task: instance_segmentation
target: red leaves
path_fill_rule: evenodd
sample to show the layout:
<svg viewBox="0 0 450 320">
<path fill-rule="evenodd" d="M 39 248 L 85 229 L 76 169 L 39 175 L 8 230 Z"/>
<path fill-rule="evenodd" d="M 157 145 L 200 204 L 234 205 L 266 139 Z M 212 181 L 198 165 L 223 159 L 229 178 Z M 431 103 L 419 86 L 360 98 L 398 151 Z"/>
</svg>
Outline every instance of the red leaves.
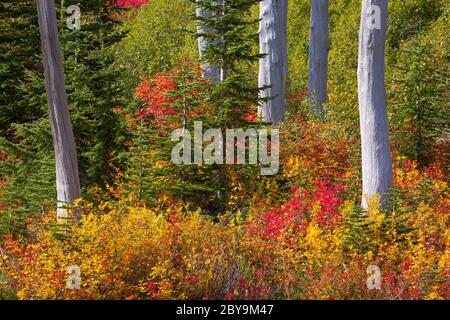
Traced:
<svg viewBox="0 0 450 320">
<path fill-rule="evenodd" d="M 269 286 L 261 284 L 261 280 L 264 272 L 261 270 L 257 270 L 254 275 L 254 281 L 248 282 L 242 275 L 239 279 L 239 283 L 238 288 L 241 293 L 241 296 L 248 300 L 255 300 L 264 299 L 270 293 L 271 289 Z M 231 293 L 232 299 L 234 297 Z M 231 295 L 229 294 L 227 298 Z"/>
<path fill-rule="evenodd" d="M 150 1 L 148 0 L 110 0 L 108 4 L 110 6 L 116 5 L 117 6 L 123 8 L 138 8 L 143 5 Z"/>
<path fill-rule="evenodd" d="M 339 223 L 341 216 L 338 210 L 343 201 L 339 196 L 341 192 L 346 189 L 346 185 L 336 185 L 327 180 L 322 181 L 318 181 L 315 183 L 317 190 L 314 194 L 314 197 L 320 206 L 320 210 L 315 217 L 316 222 L 322 227 L 327 227 L 332 229 Z"/>
<path fill-rule="evenodd" d="M 156 125 L 161 128 L 166 127 L 174 128 L 181 125 L 184 114 L 184 110 L 180 106 L 175 104 L 183 101 L 183 99 L 201 94 L 198 90 L 194 90 L 190 93 L 180 93 L 178 97 L 174 94 L 182 87 L 181 81 L 185 81 L 184 85 L 197 84 L 201 83 L 201 80 L 182 80 L 182 70 L 178 68 L 168 72 L 158 74 L 151 79 L 143 80 L 135 92 L 135 96 L 139 98 L 144 104 L 144 108 L 136 110 L 137 120 L 152 118 L 149 121 L 154 121 Z M 202 113 L 198 108 L 194 110 L 189 105 L 186 111 L 188 117 L 195 117 Z M 179 119 L 173 119 L 176 115 Z"/>
<path fill-rule="evenodd" d="M 244 115 L 244 120 L 249 123 L 253 123 L 257 121 L 258 117 L 257 113 L 251 112 L 248 113 Z"/>
<path fill-rule="evenodd" d="M 136 90 L 135 95 L 145 103 L 145 109 L 138 110 L 138 119 L 145 118 L 151 114 L 156 118 L 160 118 L 166 115 L 176 115 L 175 110 L 169 106 L 178 100 L 167 96 L 167 93 L 176 89 L 176 82 L 170 74 L 166 75 L 158 74 L 152 81 L 148 80 L 144 80 Z"/>
<path fill-rule="evenodd" d="M 285 204 L 259 216 L 255 220 L 250 222 L 247 231 L 251 234 L 259 235 L 263 240 L 280 240 L 280 237 L 289 242 L 292 236 L 304 231 L 309 223 L 313 221 L 317 223 L 321 227 L 333 229 L 337 226 L 341 218 L 339 211 L 339 207 L 343 202 L 340 196 L 341 192 L 345 190 L 346 186 L 332 183 L 327 180 L 322 181 L 316 181 L 312 191 L 300 192 L 298 188 L 292 188 L 293 197 Z"/>
<path fill-rule="evenodd" d="M 151 296 L 153 296 L 157 294 L 159 290 L 158 288 L 153 282 L 149 281 L 148 281 L 146 285 L 146 289 L 147 293 Z"/>
</svg>

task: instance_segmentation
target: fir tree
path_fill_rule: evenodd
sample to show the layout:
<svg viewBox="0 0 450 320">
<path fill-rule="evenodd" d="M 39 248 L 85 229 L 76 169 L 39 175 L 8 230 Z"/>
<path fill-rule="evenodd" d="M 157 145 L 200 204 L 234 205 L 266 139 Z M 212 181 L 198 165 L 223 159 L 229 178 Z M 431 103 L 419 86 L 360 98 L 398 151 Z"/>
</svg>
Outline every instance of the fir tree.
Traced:
<svg viewBox="0 0 450 320">
<path fill-rule="evenodd" d="M 211 85 L 211 93 L 209 97 L 214 127 L 224 130 L 228 128 L 247 128 L 252 124 L 245 119 L 245 114 L 251 113 L 263 100 L 258 97 L 261 89 L 245 68 L 255 63 L 264 56 L 257 51 L 259 36 L 256 30 L 260 20 L 251 18 L 251 9 L 261 1 L 259 0 L 190 0 L 208 14 L 203 16 L 193 16 L 201 30 L 214 30 L 214 32 L 197 33 L 197 37 L 202 37 L 206 43 L 202 52 L 201 63 L 218 66 L 220 70 L 220 81 Z M 227 180 L 227 169 L 225 165 L 217 165 L 217 211 L 225 211 L 228 196 L 226 192 Z"/>
<path fill-rule="evenodd" d="M 255 63 L 265 55 L 258 54 L 256 45 L 259 39 L 256 30 L 260 19 L 252 19 L 250 13 L 253 6 L 258 4 L 261 0 L 191 0 L 197 6 L 210 13 L 206 16 L 195 16 L 194 18 L 203 30 L 213 30 L 215 32 L 197 33 L 197 37 L 203 37 L 206 42 L 201 61 L 218 66 L 221 71 L 220 82 L 212 85 L 213 89 L 210 100 L 215 108 L 217 122 L 223 126 L 237 126 L 248 123 L 242 120 L 242 116 L 248 108 L 249 103 L 255 106 L 261 101 L 258 97 L 260 90 L 255 81 L 244 68 Z"/>
<path fill-rule="evenodd" d="M 127 90 L 123 69 L 115 63 L 114 45 L 123 38 L 124 33 L 116 30 L 117 21 L 113 19 L 114 13 L 120 8 L 107 6 L 107 1 L 95 1 L 91 0 L 81 2 L 80 6 L 83 16 L 80 30 L 69 30 L 65 27 L 65 19 L 61 19 L 63 33 L 62 38 L 65 61 L 65 69 L 67 86 L 68 100 L 71 111 L 76 140 L 79 147 L 79 157 L 81 180 L 83 186 L 105 186 L 113 183 L 115 175 L 122 169 L 126 150 L 124 146 L 127 137 L 119 116 L 116 112 L 116 107 L 125 105 L 127 101 Z M 64 1 L 65 7 L 78 3 L 75 1 Z"/>
<path fill-rule="evenodd" d="M 125 186 L 129 193 L 131 198 L 152 205 L 157 205 L 156 200 L 167 199 L 163 205 L 177 204 L 181 203 L 185 206 L 208 207 L 214 190 L 211 186 L 211 173 L 208 167 L 185 163 L 174 164 L 171 157 L 173 148 L 177 142 L 171 139 L 172 132 L 177 129 L 188 130 L 194 127 L 194 121 L 201 121 L 206 124 L 209 118 L 204 114 L 206 84 L 190 66 L 186 65 L 166 73 L 157 75 L 154 79 L 143 82 L 137 91 L 138 101 L 131 108 L 132 119 L 131 124 L 131 130 L 133 134 L 133 144 L 130 150 L 130 157 Z"/>
<path fill-rule="evenodd" d="M 391 115 L 391 120 L 395 129 L 393 140 L 399 144 L 401 153 L 411 159 L 417 160 L 422 167 L 427 165 L 431 155 L 434 142 L 439 138 L 448 135 L 448 99 L 446 95 L 448 80 L 444 69 L 434 65 L 432 59 L 432 48 L 428 45 L 423 45 L 415 40 L 408 48 L 402 50 L 399 55 L 399 62 L 396 66 L 395 75 L 393 79 Z"/>
<path fill-rule="evenodd" d="M 13 135 L 10 124 L 28 122 L 37 119 L 43 116 L 42 111 L 38 108 L 33 107 L 29 105 L 29 97 L 23 94 L 23 89 L 31 84 L 30 83 L 26 73 L 38 71 L 40 67 L 40 57 L 36 54 L 36 50 L 40 45 L 38 24 L 35 3 L 31 0 L 5 0 L 0 3 L 0 113 L 0 133 L 5 137 L 11 139 Z M 42 87 L 39 92 L 41 95 L 46 91 Z M 38 94 L 35 99 L 40 99 Z"/>
<path fill-rule="evenodd" d="M 113 183 L 116 176 L 124 165 L 126 150 L 126 143 L 127 136 L 119 115 L 115 111 L 117 106 L 126 104 L 127 98 L 123 70 L 115 64 L 114 45 L 121 40 L 124 34 L 115 30 L 117 23 L 114 19 L 114 14 L 119 8 L 107 6 L 107 1 L 86 0 L 82 1 L 62 1 L 59 14 L 59 26 L 62 50 L 64 58 L 65 79 L 69 105 L 79 157 L 80 177 L 84 197 L 91 198 L 99 196 L 98 189 Z M 7 211 L 2 214 L 2 221 L 23 221 L 32 213 L 38 213 L 45 199 L 54 199 L 54 177 L 55 167 L 42 68 L 39 61 L 39 66 L 24 70 L 24 79 L 17 88 L 17 93 L 23 97 L 23 102 L 33 113 L 28 122 L 13 125 L 9 140 L 4 137 L 0 138 L 0 149 L 6 155 L 1 164 L 1 175 L 7 177 L 7 194 L 2 201 L 6 203 Z M 66 8 L 73 4 L 81 6 L 81 30 L 69 30 L 66 25 Z M 40 47 L 37 43 L 32 49 L 40 55 Z M 15 25 L 11 23 L 10 28 L 15 29 Z M 6 220 L 3 217 L 15 217 Z M 18 230 L 24 226 L 17 226 Z M 32 6 L 35 14 L 36 8 Z"/>
</svg>

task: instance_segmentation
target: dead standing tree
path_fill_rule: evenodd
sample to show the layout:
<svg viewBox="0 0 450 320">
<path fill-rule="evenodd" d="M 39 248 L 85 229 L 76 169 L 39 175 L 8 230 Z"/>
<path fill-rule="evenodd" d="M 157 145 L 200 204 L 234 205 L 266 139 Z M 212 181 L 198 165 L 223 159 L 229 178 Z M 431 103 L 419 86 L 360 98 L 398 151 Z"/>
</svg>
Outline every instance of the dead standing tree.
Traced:
<svg viewBox="0 0 450 320">
<path fill-rule="evenodd" d="M 72 205 L 75 200 L 80 197 L 80 183 L 79 178 L 76 148 L 68 106 L 66 93 L 62 59 L 54 0 L 37 0 L 38 17 L 41 39 L 48 105 L 49 114 L 51 125 L 55 155 L 56 167 L 57 207 L 57 212 L 58 220 L 62 220 L 68 218 L 68 206 Z"/>
</svg>

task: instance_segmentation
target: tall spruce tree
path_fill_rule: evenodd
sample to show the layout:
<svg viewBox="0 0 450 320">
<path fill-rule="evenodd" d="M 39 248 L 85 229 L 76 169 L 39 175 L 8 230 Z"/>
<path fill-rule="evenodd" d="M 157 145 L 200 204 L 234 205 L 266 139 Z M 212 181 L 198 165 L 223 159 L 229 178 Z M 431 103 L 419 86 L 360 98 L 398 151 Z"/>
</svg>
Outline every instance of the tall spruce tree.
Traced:
<svg viewBox="0 0 450 320">
<path fill-rule="evenodd" d="M 127 97 L 123 71 L 115 62 L 113 45 L 122 39 L 124 33 L 116 32 L 114 14 L 120 8 L 108 6 L 108 1 L 87 0 L 83 1 L 67 1 L 62 1 L 58 13 L 61 44 L 63 54 L 67 95 L 78 152 L 81 185 L 83 190 L 82 196 L 91 198 L 100 194 L 95 190 L 113 182 L 115 176 L 124 163 L 126 149 L 125 144 L 126 134 L 119 116 L 115 111 L 115 107 L 126 104 Z M 5 202 L 7 210 L 2 214 L 2 221 L 23 221 L 28 214 L 38 213 L 46 199 L 55 198 L 53 190 L 56 181 L 47 173 L 54 172 L 55 168 L 49 121 L 48 120 L 44 81 L 40 61 L 38 67 L 25 69 L 22 84 L 17 87 L 17 93 L 23 97 L 24 102 L 30 110 L 38 110 L 29 121 L 13 125 L 8 140 L 4 136 L 0 140 L 0 149 L 5 155 L 0 167 L 1 175 L 7 177 L 7 195 L 0 201 Z M 67 14 L 66 9 L 72 5 L 79 5 L 81 12 L 81 30 L 69 30 L 66 25 Z M 40 52 L 38 43 L 32 50 Z M 17 26 L 11 22 L 9 28 L 13 29 Z M 16 227 L 21 229 L 20 222 Z"/>
<path fill-rule="evenodd" d="M 393 142 L 399 144 L 401 153 L 411 159 L 418 161 L 420 166 L 426 166 L 431 158 L 433 145 L 438 138 L 444 138 L 449 132 L 448 98 L 445 91 L 448 87 L 447 69 L 434 65 L 431 46 L 421 44 L 420 41 L 413 41 L 409 47 L 401 50 L 392 81 L 391 99 L 391 121 L 394 129 Z"/>
<path fill-rule="evenodd" d="M 123 69 L 115 63 L 114 45 L 122 39 L 124 34 L 115 28 L 118 23 L 113 16 L 122 9 L 108 6 L 108 1 L 100 1 L 90 0 L 81 2 L 80 7 L 82 14 L 82 22 L 80 31 L 65 28 L 62 37 L 65 59 L 65 65 L 68 99 L 72 114 L 75 134 L 79 149 L 81 184 L 86 187 L 93 186 L 103 187 L 114 182 L 115 175 L 122 169 L 125 155 L 124 143 L 127 137 L 119 116 L 116 112 L 116 107 L 125 105 L 128 100 L 128 92 Z M 63 10 L 78 1 L 65 1 Z M 61 19 L 61 23 L 65 26 L 65 19 Z M 61 16 L 66 17 L 63 12 Z"/>
<path fill-rule="evenodd" d="M 215 30 L 215 33 L 197 33 L 198 37 L 202 37 L 206 43 L 203 50 L 202 61 L 220 67 L 220 82 L 213 84 L 209 100 L 211 104 L 215 127 L 224 130 L 228 128 L 246 128 L 251 124 L 243 117 L 249 111 L 249 106 L 259 106 L 262 102 L 267 100 L 259 97 L 260 91 L 266 88 L 260 88 L 245 69 L 246 66 L 254 64 L 265 56 L 255 49 L 259 39 L 257 29 L 260 19 L 253 19 L 251 13 L 252 7 L 259 4 L 260 0 L 225 0 L 221 1 L 207 0 L 191 0 L 197 7 L 210 13 L 207 17 L 196 16 L 197 25 L 204 30 Z M 222 211 L 226 209 L 227 197 L 226 187 L 227 183 L 227 168 L 223 165 L 217 165 L 217 210 Z"/>
<path fill-rule="evenodd" d="M 203 124 L 208 123 L 208 117 L 202 110 L 205 106 L 205 95 L 208 87 L 199 74 L 194 71 L 189 65 L 184 65 L 169 72 L 157 75 L 155 78 L 141 84 L 138 95 L 139 100 L 129 109 L 133 119 L 130 123 L 130 130 L 133 136 L 127 173 L 125 179 L 124 189 L 128 191 L 129 199 L 149 205 L 160 205 L 183 204 L 184 206 L 206 208 L 212 203 L 214 188 L 212 188 L 211 173 L 208 167 L 192 163 L 174 163 L 172 157 L 173 150 L 179 140 L 172 141 L 172 133 L 176 130 L 190 131 L 189 135 L 192 142 L 194 121 L 202 121 Z M 190 154 L 188 162 L 192 162 L 194 153 L 191 144 L 177 155 L 185 158 L 186 154 Z"/>
<path fill-rule="evenodd" d="M 261 1 L 259 0 L 226 0 L 222 1 L 202 0 L 191 0 L 197 5 L 211 14 L 205 17 L 199 16 L 195 17 L 199 26 L 206 30 L 216 30 L 213 34 L 208 32 L 198 33 L 198 37 L 204 38 L 206 42 L 203 52 L 202 60 L 219 67 L 221 71 L 220 82 L 214 84 L 210 99 L 216 112 L 217 120 L 223 127 L 227 125 L 234 126 L 245 123 L 241 117 L 248 109 L 248 103 L 258 105 L 261 100 L 258 96 L 260 91 L 254 79 L 246 72 L 245 67 L 259 61 L 265 54 L 259 54 L 255 46 L 260 38 L 256 31 L 260 20 L 251 18 L 250 9 Z"/>
<path fill-rule="evenodd" d="M 40 46 L 38 23 L 35 4 L 33 0 L 5 0 L 0 3 L 0 119 L 0 132 L 2 136 L 12 140 L 13 136 L 11 125 L 14 123 L 19 123 L 28 122 L 39 118 L 43 116 L 42 111 L 29 105 L 29 97 L 23 94 L 23 88 L 31 85 L 27 77 L 27 73 L 37 71 L 40 67 L 40 58 L 36 49 Z M 41 88 L 40 93 L 42 94 L 45 90 Z"/>
</svg>

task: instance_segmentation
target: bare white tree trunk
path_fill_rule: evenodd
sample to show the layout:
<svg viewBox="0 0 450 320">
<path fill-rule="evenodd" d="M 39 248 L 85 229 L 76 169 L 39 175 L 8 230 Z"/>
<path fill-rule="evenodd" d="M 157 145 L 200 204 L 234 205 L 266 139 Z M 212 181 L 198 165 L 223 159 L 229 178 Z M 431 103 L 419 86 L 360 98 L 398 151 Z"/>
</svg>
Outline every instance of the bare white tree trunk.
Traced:
<svg viewBox="0 0 450 320">
<path fill-rule="evenodd" d="M 259 107 L 259 113 L 263 121 L 275 124 L 279 122 L 284 121 L 286 109 L 286 80 L 288 73 L 287 40 L 287 22 L 288 0 L 263 0 L 260 4 L 260 28 L 259 32 L 260 42 L 260 54 L 266 54 L 265 58 L 260 59 L 259 72 L 259 87 L 270 86 L 272 87 L 261 91 L 260 98 L 271 98 Z"/>
<path fill-rule="evenodd" d="M 324 112 L 322 106 L 323 104 L 327 103 L 328 57 L 329 33 L 329 23 L 328 0 L 312 0 L 310 23 L 310 36 L 309 59 L 308 84 L 308 102 L 314 106 L 314 110 L 319 116 L 323 116 Z"/>
<path fill-rule="evenodd" d="M 62 56 L 60 46 L 55 6 L 54 0 L 37 0 L 38 15 L 41 38 L 48 104 L 49 113 L 51 124 L 56 164 L 56 176 L 58 211 L 58 220 L 63 219 L 68 217 L 67 206 L 72 204 L 74 200 L 80 197 L 80 187 L 76 149 L 68 107 L 65 86 Z"/>
<path fill-rule="evenodd" d="M 386 194 L 392 186 L 392 162 L 390 152 L 386 104 L 385 83 L 385 60 L 384 53 L 387 29 L 388 5 L 388 0 L 363 0 L 359 42 L 358 85 L 362 155 L 362 169 L 363 195 L 362 206 L 367 208 L 369 199 L 376 194 L 381 195 L 381 204 L 386 200 Z"/>
<path fill-rule="evenodd" d="M 211 83 L 218 83 L 220 80 L 220 75 L 221 71 L 219 66 L 205 62 L 202 65 L 203 78 Z M 198 39 L 198 43 L 199 53 L 200 59 L 202 59 L 204 51 L 208 45 L 208 39 L 200 36 Z M 196 13 L 197 17 L 208 18 L 212 17 L 212 13 L 206 10 L 198 5 L 196 8 Z M 214 34 L 214 30 L 209 29 L 199 25 L 197 25 L 197 33 L 202 34 Z M 215 2 L 219 4 L 224 0 L 216 0 Z M 220 41 L 218 38 L 216 42 Z"/>
</svg>

